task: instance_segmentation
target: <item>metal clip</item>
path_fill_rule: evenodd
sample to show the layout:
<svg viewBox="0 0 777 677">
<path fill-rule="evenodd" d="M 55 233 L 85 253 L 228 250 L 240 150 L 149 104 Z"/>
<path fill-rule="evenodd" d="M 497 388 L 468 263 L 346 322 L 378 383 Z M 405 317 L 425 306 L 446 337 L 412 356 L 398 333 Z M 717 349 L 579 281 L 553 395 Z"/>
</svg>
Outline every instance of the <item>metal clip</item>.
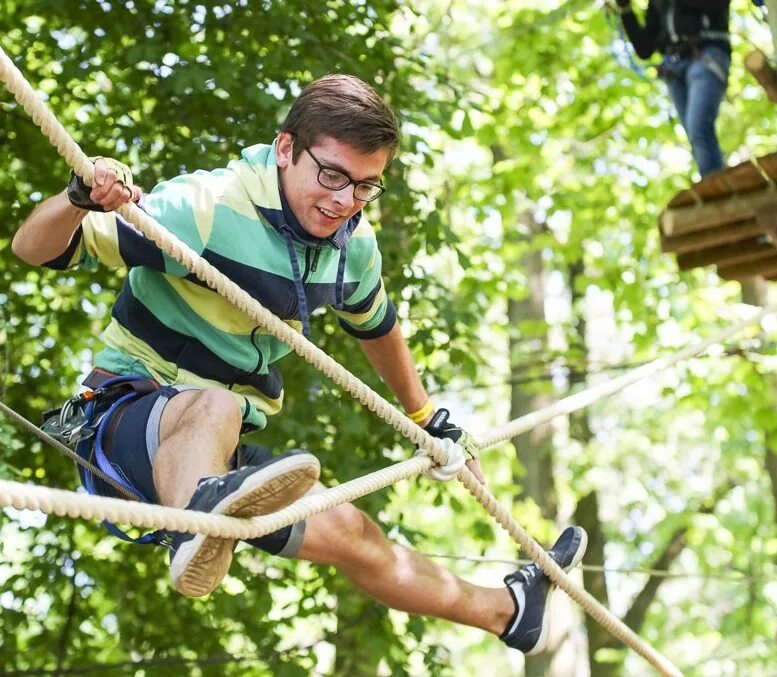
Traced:
<svg viewBox="0 0 777 677">
<path fill-rule="evenodd" d="M 85 397 L 77 396 L 66 401 L 61 408 L 44 412 L 44 420 L 40 429 L 66 445 L 74 445 L 83 439 L 87 439 L 95 434 L 94 429 L 88 426 L 84 411 Z"/>
</svg>

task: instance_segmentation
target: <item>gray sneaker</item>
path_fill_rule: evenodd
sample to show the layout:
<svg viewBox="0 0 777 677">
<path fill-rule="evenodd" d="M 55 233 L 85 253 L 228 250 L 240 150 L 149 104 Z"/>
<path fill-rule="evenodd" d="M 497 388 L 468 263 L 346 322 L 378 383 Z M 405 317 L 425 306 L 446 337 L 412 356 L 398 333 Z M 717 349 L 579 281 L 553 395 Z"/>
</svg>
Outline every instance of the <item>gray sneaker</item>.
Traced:
<svg viewBox="0 0 777 677">
<path fill-rule="evenodd" d="M 543 652 L 546 648 L 549 625 L 550 598 L 555 586 L 537 564 L 533 563 L 507 576 L 504 580 L 515 603 L 516 610 L 500 639 L 512 648 L 518 649 L 527 655 L 534 655 Z M 580 527 L 569 527 L 564 530 L 551 549 L 545 552 L 566 572 L 570 571 L 581 561 L 587 546 L 587 533 Z"/>
<path fill-rule="evenodd" d="M 201 479 L 187 507 L 191 510 L 238 517 L 249 517 L 273 513 L 289 505 L 304 495 L 317 481 L 320 471 L 319 461 L 312 455 L 304 452 L 290 452 L 273 458 L 258 466 L 249 466 L 218 476 Z M 171 554 L 170 569 L 173 585 L 178 592 L 189 597 L 199 597 L 210 593 L 217 587 L 229 570 L 236 540 L 228 538 L 221 538 L 174 531 L 171 535 Z"/>
</svg>

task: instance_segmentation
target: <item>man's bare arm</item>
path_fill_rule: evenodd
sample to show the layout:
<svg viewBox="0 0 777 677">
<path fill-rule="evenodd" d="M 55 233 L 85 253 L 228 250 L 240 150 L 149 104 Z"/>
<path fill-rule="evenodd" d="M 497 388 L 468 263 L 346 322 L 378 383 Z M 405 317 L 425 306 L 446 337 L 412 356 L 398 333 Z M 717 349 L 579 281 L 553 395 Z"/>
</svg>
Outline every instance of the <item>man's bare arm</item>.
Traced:
<svg viewBox="0 0 777 677">
<path fill-rule="evenodd" d="M 12 242 L 12 251 L 18 257 L 30 265 L 40 265 L 56 258 L 66 250 L 75 232 L 89 211 L 71 205 L 66 190 L 49 198 L 36 208 L 19 228 Z M 88 197 L 106 211 L 112 211 L 131 199 L 138 200 L 142 191 L 136 186 L 125 185 L 114 170 L 108 167 L 104 158 L 98 158 L 95 163 L 94 185 Z"/>
<path fill-rule="evenodd" d="M 36 208 L 24 222 L 15 235 L 12 242 L 12 251 L 18 258 L 31 265 L 40 265 L 56 258 L 66 250 L 76 230 L 88 212 L 73 206 L 68 199 L 65 190 L 63 192 L 49 198 Z"/>
<path fill-rule="evenodd" d="M 408 347 L 403 337 L 398 323 L 395 324 L 391 331 L 384 336 L 376 339 L 360 340 L 360 344 L 370 363 L 395 395 L 404 409 L 408 412 L 414 412 L 420 409 L 429 399 L 428 394 L 422 384 Z M 429 416 L 419 424 L 424 425 L 431 416 L 431 411 Z"/>
</svg>

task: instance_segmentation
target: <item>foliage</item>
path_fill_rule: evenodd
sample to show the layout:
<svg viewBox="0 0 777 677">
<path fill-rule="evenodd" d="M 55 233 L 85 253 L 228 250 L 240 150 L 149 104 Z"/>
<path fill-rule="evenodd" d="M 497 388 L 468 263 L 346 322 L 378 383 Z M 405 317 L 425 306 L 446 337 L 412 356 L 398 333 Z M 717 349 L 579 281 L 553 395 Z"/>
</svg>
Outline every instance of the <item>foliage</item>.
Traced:
<svg viewBox="0 0 777 677">
<path fill-rule="evenodd" d="M 328 2 L 315 8 L 304 2 L 233 3 L 147 2 L 126 3 L 46 2 L 28 0 L 0 16 L 4 49 L 87 153 L 113 155 L 129 161 L 139 184 L 149 188 L 164 176 L 222 165 L 245 145 L 271 139 L 287 107 L 303 83 L 331 71 L 348 71 L 376 84 L 403 118 L 427 125 L 446 108 L 412 88 L 412 76 L 422 71 L 434 77 L 421 58 L 407 58 L 389 29 L 395 2 Z M 52 518 L 33 526 L 11 513 L 4 518 L 3 615 L 0 624 L 0 664 L 4 670 L 61 669 L 110 664 L 160 666 L 181 672 L 305 674 L 313 663 L 316 643 L 338 637 L 322 630 L 333 610 L 330 602 L 309 607 L 303 599 L 335 600 L 343 585 L 326 570 L 303 576 L 295 565 L 280 562 L 275 570 L 240 577 L 251 590 L 245 594 L 222 591 L 203 601 L 190 602 L 171 596 L 163 553 L 122 545 L 108 538 L 101 527 Z M 0 234 L 3 324 L 3 401 L 33 420 L 69 395 L 85 368 L 122 277 L 103 270 L 89 276 L 29 269 L 14 259 L 8 246 L 15 228 L 36 201 L 63 188 L 68 168 L 6 91 L 0 92 L 0 138 L 6 151 L 0 173 L 3 230 Z M 273 448 L 302 445 L 320 452 L 328 479 L 355 477 L 385 464 L 380 450 L 398 443 L 393 431 L 362 413 L 306 367 L 289 359 L 286 372 L 288 414 L 267 430 L 266 443 Z M 393 294 L 411 296 L 437 284 L 397 262 L 410 260 L 429 238 L 413 208 L 414 198 L 402 179 L 408 167 L 396 162 L 388 179 L 392 189 L 376 218 L 382 226 L 388 285 Z M 70 464 L 3 421 L 4 476 L 31 478 L 51 486 L 76 488 L 76 479 Z M 399 669 L 408 661 L 381 608 L 359 626 L 371 635 L 376 656 L 390 656 Z M 354 350 L 328 316 L 314 322 L 319 345 L 344 362 Z M 272 618 L 275 599 L 293 584 L 301 593 L 280 620 Z M 375 514 L 386 500 L 385 492 L 365 499 L 361 506 Z M 298 618 L 312 618 L 307 639 L 296 641 Z M 350 359 L 354 369 L 364 371 L 364 361 Z M 419 346 L 432 352 L 427 338 Z M 418 144 L 411 132 L 408 145 Z"/>
<path fill-rule="evenodd" d="M 524 364 L 520 386 L 533 393 L 563 396 L 575 370 L 596 381 L 679 347 L 730 322 L 739 290 L 705 270 L 679 274 L 671 257 L 661 254 L 656 219 L 669 198 L 694 176 L 684 136 L 649 68 L 643 76 L 612 56 L 621 45 L 596 2 L 423 2 L 410 6 L 392 0 L 262 3 L 12 1 L 0 18 L 1 45 L 88 153 L 126 157 L 143 187 L 178 172 L 222 165 L 244 145 L 269 139 L 300 84 L 326 72 L 344 70 L 376 83 L 405 121 L 403 150 L 386 179 L 390 189 L 371 213 L 379 227 L 387 282 L 429 389 L 477 433 L 503 423 L 510 390 L 508 364 Z M 224 589 L 195 603 L 171 594 L 162 553 L 118 544 L 97 525 L 7 510 L 2 520 L 0 671 L 85 668 L 121 673 L 296 675 L 329 669 L 320 648 L 336 646 L 338 665 L 373 673 L 471 675 L 486 661 L 494 675 L 519 671 L 522 662 L 485 634 L 387 611 L 357 594 L 332 569 L 270 559 L 241 549 Z M 776 524 L 763 452 L 774 433 L 774 382 L 767 338 L 751 330 L 730 352 L 699 359 L 589 409 L 593 440 L 584 444 L 557 426 L 555 483 L 563 518 L 589 490 L 599 491 L 608 567 L 645 570 L 677 529 L 687 529 L 687 545 L 673 570 L 685 577 L 663 583 L 640 633 L 690 675 L 765 674 L 774 662 Z M 87 364 L 121 278 L 102 270 L 95 274 L 43 272 L 17 263 L 7 246 L 16 226 L 36 202 L 63 187 L 68 169 L 9 95 L 0 90 L 0 142 L 7 151 L 0 166 L 0 357 L 3 401 L 32 419 L 67 396 Z M 265 442 L 276 449 L 303 446 L 320 454 L 327 484 L 356 477 L 407 455 L 409 446 L 307 365 L 291 357 L 284 362 L 286 409 L 266 430 Z M 511 559 L 514 546 L 461 489 L 420 480 L 371 495 L 357 502 L 397 540 L 431 554 Z M 735 1 L 732 79 L 720 119 L 724 149 L 732 163 L 773 149 L 774 110 L 740 65 L 751 38 L 763 35 L 744 0 Z M 71 489 L 77 485 L 71 464 L 1 419 L 2 476 Z M 516 460 L 508 444 L 483 455 L 490 488 L 532 535 L 546 543 L 556 532 L 532 504 L 515 501 Z M 546 322 L 505 323 L 507 301 L 527 298 L 527 273 L 517 264 L 529 252 L 539 252 L 547 270 Z M 314 316 L 315 342 L 383 394 L 383 387 L 328 315 Z M 614 612 L 623 614 L 647 576 L 611 573 L 607 578 Z M 466 577 L 493 587 L 512 565 L 452 560 L 445 563 Z M 647 674 L 642 659 L 614 650 L 625 674 Z M 574 305 L 567 271 L 582 265 Z M 540 236 L 528 237 L 526 214 L 543 226 Z M 578 322 L 589 329 L 586 346 L 578 341 Z M 508 337 L 517 342 L 519 355 L 507 355 Z M 537 352 L 547 333 L 551 352 Z"/>
</svg>

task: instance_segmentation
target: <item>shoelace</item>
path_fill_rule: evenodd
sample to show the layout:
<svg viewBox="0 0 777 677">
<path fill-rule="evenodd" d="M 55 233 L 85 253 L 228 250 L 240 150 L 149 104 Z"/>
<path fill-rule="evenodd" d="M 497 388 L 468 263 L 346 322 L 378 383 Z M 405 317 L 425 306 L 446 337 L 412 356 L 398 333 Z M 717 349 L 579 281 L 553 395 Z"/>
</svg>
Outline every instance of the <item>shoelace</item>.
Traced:
<svg viewBox="0 0 777 677">
<path fill-rule="evenodd" d="M 505 580 L 509 584 L 520 582 L 530 585 L 534 579 L 540 575 L 540 570 L 537 564 L 531 564 L 526 567 L 507 576 Z"/>
<path fill-rule="evenodd" d="M 205 486 L 217 482 L 219 487 L 225 485 L 225 480 L 226 474 L 221 476 L 213 476 L 201 479 L 198 483 L 198 489 Z"/>
</svg>

